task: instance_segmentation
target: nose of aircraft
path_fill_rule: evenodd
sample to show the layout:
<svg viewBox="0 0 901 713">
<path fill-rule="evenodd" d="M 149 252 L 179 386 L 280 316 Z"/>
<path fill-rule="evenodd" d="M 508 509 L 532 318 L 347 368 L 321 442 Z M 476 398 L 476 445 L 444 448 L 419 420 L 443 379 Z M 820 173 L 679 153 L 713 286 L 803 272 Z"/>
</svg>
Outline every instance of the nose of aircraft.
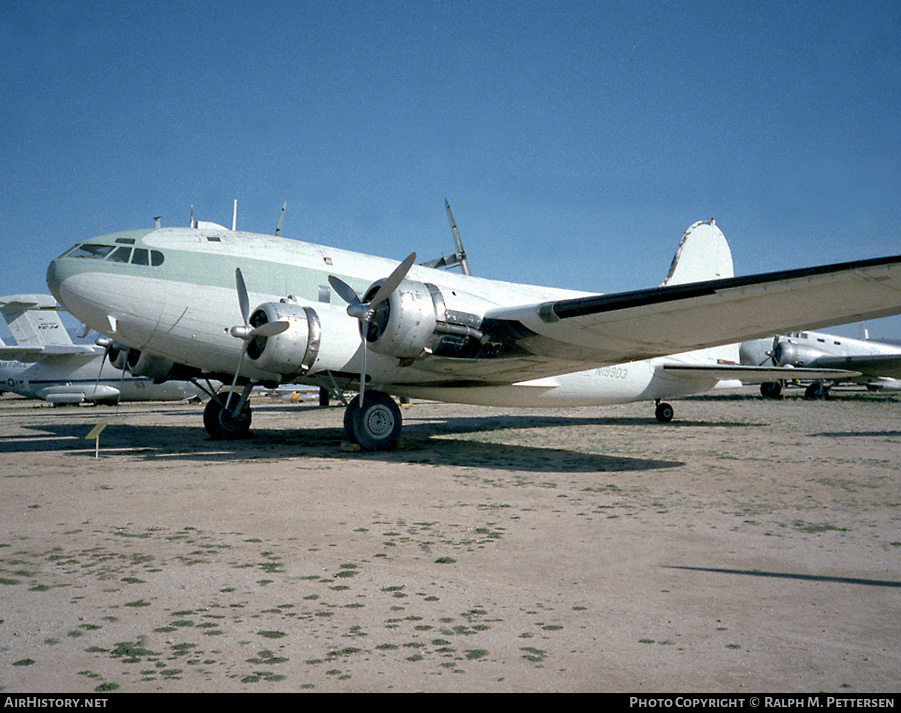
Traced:
<svg viewBox="0 0 901 713">
<path fill-rule="evenodd" d="M 46 277 L 46 282 L 51 293 L 60 304 L 63 304 L 60 293 L 60 289 L 61 280 L 59 275 L 58 264 L 57 260 L 55 258 L 48 266 Z"/>
</svg>

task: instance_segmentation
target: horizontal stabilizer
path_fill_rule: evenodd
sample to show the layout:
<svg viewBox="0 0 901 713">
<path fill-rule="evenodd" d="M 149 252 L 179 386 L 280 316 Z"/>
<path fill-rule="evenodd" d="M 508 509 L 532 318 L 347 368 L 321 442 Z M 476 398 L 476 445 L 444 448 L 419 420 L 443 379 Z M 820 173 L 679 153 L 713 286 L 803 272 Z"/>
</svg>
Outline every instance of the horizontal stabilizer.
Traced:
<svg viewBox="0 0 901 713">
<path fill-rule="evenodd" d="M 671 373 L 690 378 L 694 377 L 707 379 L 714 378 L 724 380 L 740 380 L 746 382 L 794 380 L 794 379 L 815 380 L 828 380 L 847 379 L 859 376 L 859 372 L 835 369 L 776 367 L 729 365 L 700 365 L 678 364 L 664 364 L 657 367 L 666 373 Z"/>
<path fill-rule="evenodd" d="M 80 358 L 90 359 L 103 354 L 103 348 L 92 345 L 81 345 L 72 344 L 56 346 L 0 346 L 0 359 L 17 361 L 25 363 L 45 362 L 51 360 L 63 358 Z"/>
</svg>

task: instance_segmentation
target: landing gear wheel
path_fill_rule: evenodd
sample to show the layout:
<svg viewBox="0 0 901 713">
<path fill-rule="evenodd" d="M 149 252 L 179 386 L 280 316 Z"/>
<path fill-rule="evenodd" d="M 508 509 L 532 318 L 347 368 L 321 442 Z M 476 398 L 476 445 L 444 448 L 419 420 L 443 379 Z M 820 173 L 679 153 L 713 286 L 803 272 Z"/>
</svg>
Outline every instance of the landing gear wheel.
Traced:
<svg viewBox="0 0 901 713">
<path fill-rule="evenodd" d="M 814 382 L 806 387 L 804 395 L 804 400 L 816 400 L 822 398 L 828 398 L 830 388 L 821 382 Z"/>
<path fill-rule="evenodd" d="M 359 404 L 359 396 L 354 397 L 345 412 L 345 429 L 349 440 L 353 443 L 359 444 L 363 449 L 373 451 L 389 450 L 394 448 L 399 438 L 402 422 L 400 410 L 395 401 L 385 393 L 377 391 L 366 391 L 362 408 Z"/>
<path fill-rule="evenodd" d="M 345 436 L 351 444 L 359 445 L 355 435 L 353 425 L 356 413 L 359 409 L 359 397 L 354 397 L 348 404 L 345 409 L 343 422 L 344 424 Z"/>
<path fill-rule="evenodd" d="M 782 393 L 782 384 L 779 382 L 765 382 L 760 385 L 761 395 L 766 398 L 777 399 L 781 397 Z"/>
<path fill-rule="evenodd" d="M 658 421 L 662 423 L 667 423 L 671 422 L 674 416 L 674 409 L 669 403 L 657 403 L 655 411 L 655 416 Z"/>
<path fill-rule="evenodd" d="M 208 433 L 213 440 L 233 440 L 248 438 L 252 417 L 251 407 L 247 403 L 237 416 L 229 412 L 218 399 L 212 398 L 205 407 L 203 417 L 204 425 Z"/>
</svg>

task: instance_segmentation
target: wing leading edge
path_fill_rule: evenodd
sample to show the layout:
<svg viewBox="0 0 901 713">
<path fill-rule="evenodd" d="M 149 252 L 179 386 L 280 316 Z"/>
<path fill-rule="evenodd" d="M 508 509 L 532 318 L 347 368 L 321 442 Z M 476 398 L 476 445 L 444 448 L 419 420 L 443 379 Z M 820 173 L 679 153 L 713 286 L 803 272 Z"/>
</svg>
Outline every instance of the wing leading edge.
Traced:
<svg viewBox="0 0 901 713">
<path fill-rule="evenodd" d="M 888 257 L 816 267 L 676 285 L 608 295 L 598 295 L 492 310 L 485 315 L 485 327 L 514 338 L 518 346 L 535 355 L 598 364 L 615 364 L 732 343 L 784 333 L 894 315 L 901 312 L 901 256 Z"/>
</svg>

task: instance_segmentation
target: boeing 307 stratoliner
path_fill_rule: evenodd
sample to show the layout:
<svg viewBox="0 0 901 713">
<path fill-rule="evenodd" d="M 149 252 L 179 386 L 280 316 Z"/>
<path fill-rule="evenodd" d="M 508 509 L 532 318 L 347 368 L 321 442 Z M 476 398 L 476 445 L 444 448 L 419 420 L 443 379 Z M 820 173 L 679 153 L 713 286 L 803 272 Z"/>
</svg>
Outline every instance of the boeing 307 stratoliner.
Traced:
<svg viewBox="0 0 901 713">
<path fill-rule="evenodd" d="M 393 396 L 476 404 L 533 407 L 655 401 L 658 420 L 669 421 L 674 413 L 664 399 L 704 392 L 740 380 L 777 380 L 786 377 L 780 368 L 739 365 L 738 341 L 901 313 L 901 256 L 735 278 L 729 246 L 713 220 L 694 223 L 683 236 L 666 278 L 660 287 L 606 295 L 492 280 L 416 264 L 415 252 L 402 262 L 275 236 L 243 232 L 193 220 L 188 228 L 159 228 L 116 233 L 79 242 L 50 263 L 46 280 L 53 294 L 75 317 L 139 356 L 130 361 L 132 372 L 162 379 L 220 380 L 232 387 L 211 395 L 203 423 L 214 439 L 246 436 L 251 419 L 248 397 L 254 385 L 303 384 L 358 392 L 344 411 L 347 438 L 372 451 L 395 446 L 401 429 L 401 414 Z M 794 369 L 792 378 L 829 378 L 850 372 Z"/>
</svg>

